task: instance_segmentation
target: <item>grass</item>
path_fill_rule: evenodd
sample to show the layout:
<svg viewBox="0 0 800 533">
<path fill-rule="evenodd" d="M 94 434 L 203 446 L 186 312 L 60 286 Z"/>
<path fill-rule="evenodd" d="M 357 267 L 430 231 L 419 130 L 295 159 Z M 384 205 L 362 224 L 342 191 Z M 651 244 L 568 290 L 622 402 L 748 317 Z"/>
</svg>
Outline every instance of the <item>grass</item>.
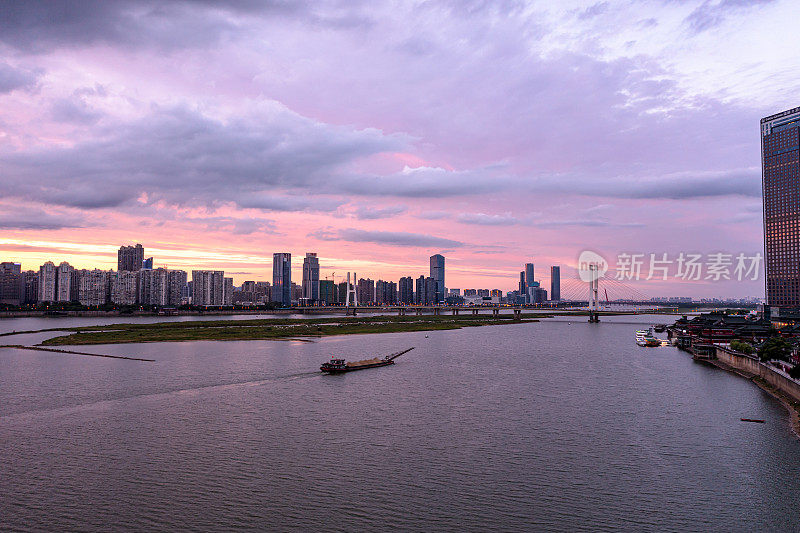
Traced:
<svg viewBox="0 0 800 533">
<path fill-rule="evenodd" d="M 126 323 L 75 328 L 55 328 L 41 331 L 71 331 L 71 333 L 46 340 L 41 345 L 81 345 L 208 340 L 260 340 L 341 335 L 385 333 L 457 329 L 468 327 L 520 323 L 511 315 L 488 316 L 474 315 L 447 316 L 424 315 L 420 316 L 384 316 L 307 319 L 274 319 L 162 322 L 147 324 Z M 522 321 L 529 322 L 547 315 L 526 313 L 521 315 Z"/>
</svg>

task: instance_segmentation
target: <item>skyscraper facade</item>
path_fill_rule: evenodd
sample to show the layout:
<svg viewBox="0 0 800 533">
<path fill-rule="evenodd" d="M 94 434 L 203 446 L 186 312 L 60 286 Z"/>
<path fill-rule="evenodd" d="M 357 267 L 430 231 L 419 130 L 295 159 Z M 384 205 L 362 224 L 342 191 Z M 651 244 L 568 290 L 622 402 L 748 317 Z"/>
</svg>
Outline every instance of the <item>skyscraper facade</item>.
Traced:
<svg viewBox="0 0 800 533">
<path fill-rule="evenodd" d="M 122 246 L 118 251 L 118 271 L 137 271 L 142 269 L 144 258 L 144 250 L 141 244 L 137 244 L 134 246 Z"/>
<path fill-rule="evenodd" d="M 399 283 L 399 303 L 407 305 L 414 303 L 414 286 L 413 279 L 409 276 L 400 278 Z"/>
<path fill-rule="evenodd" d="M 49 261 L 41 266 L 39 271 L 38 294 L 39 294 L 38 301 L 41 302 L 56 302 L 56 287 L 57 279 L 56 268 L 53 262 Z"/>
<path fill-rule="evenodd" d="M 445 259 L 441 254 L 436 254 L 430 257 L 430 277 L 434 279 L 436 283 L 435 296 L 435 301 L 431 302 L 431 304 L 441 303 L 444 302 L 445 294 Z"/>
<path fill-rule="evenodd" d="M 425 296 L 424 305 L 435 305 L 440 302 L 437 301 L 438 296 L 438 290 L 439 284 L 437 280 L 431 276 L 430 276 L 425 279 L 424 287 L 425 285 Z"/>
<path fill-rule="evenodd" d="M 397 283 L 379 280 L 375 284 L 376 304 L 393 305 L 397 303 Z"/>
<path fill-rule="evenodd" d="M 182 270 L 170 270 L 168 273 L 168 305 L 174 307 L 182 306 L 183 300 L 183 296 L 187 283 L 187 272 Z"/>
<path fill-rule="evenodd" d="M 23 304 L 35 304 L 38 300 L 38 290 L 39 272 L 30 270 L 23 273 L 24 281 L 24 293 Z"/>
<path fill-rule="evenodd" d="M 273 253 L 273 268 L 272 301 L 287 307 L 291 306 L 292 299 L 291 286 L 291 253 Z"/>
<path fill-rule="evenodd" d="M 74 268 L 68 262 L 63 262 L 56 268 L 56 301 L 61 302 L 69 302 L 74 298 L 72 280 Z"/>
<path fill-rule="evenodd" d="M 319 292 L 319 272 L 320 274 L 319 260 L 316 253 L 306 253 L 303 264 L 303 277 L 302 281 L 303 297 L 312 301 L 316 301 L 320 299 Z"/>
<path fill-rule="evenodd" d="M 792 109 L 761 119 L 763 213 L 766 270 L 766 295 L 768 306 L 800 307 L 800 116 L 800 106 Z"/>
<path fill-rule="evenodd" d="M 356 295 L 360 305 L 372 304 L 375 303 L 375 281 L 369 278 L 363 278 L 358 280 L 356 287 Z"/>
<path fill-rule="evenodd" d="M 560 301 L 560 266 L 551 266 L 550 284 L 551 284 L 550 296 L 550 300 L 555 301 Z"/>
<path fill-rule="evenodd" d="M 418 305 L 424 305 L 426 302 L 425 276 L 421 276 L 416 279 L 415 286 L 416 287 L 415 294 L 414 303 Z"/>
<path fill-rule="evenodd" d="M 19 305 L 23 302 L 24 298 L 24 276 L 23 276 L 20 263 L 8 262 L 2 262 L 0 265 L 0 304 Z"/>
<path fill-rule="evenodd" d="M 224 271 L 192 270 L 192 304 L 202 306 L 220 306 L 224 304 Z"/>
<path fill-rule="evenodd" d="M 333 280 L 319 280 L 319 298 L 320 302 L 326 305 L 334 305 L 337 301 L 337 287 Z"/>
<path fill-rule="evenodd" d="M 109 289 L 109 273 L 106 271 L 96 269 L 92 270 L 79 270 L 75 272 L 77 300 L 84 306 L 100 306 L 108 303 Z"/>
<path fill-rule="evenodd" d="M 223 301 L 224 305 L 228 306 L 233 305 L 234 287 L 234 281 L 232 277 L 225 277 L 223 281 Z"/>
<path fill-rule="evenodd" d="M 169 288 L 168 271 L 164 268 L 156 269 L 142 269 L 137 274 L 139 279 L 138 284 L 138 303 L 145 305 L 151 305 L 161 307 L 167 306 L 169 301 Z M 218 303 L 204 303 L 199 305 L 222 305 Z"/>
<path fill-rule="evenodd" d="M 119 305 L 135 305 L 138 301 L 138 285 L 139 277 L 137 272 L 127 271 L 119 271 L 111 274 L 110 289 L 110 299 L 112 303 Z"/>
<path fill-rule="evenodd" d="M 525 280 L 526 288 L 530 286 L 535 281 L 534 274 L 534 263 L 526 263 L 524 268 L 525 274 Z"/>
</svg>

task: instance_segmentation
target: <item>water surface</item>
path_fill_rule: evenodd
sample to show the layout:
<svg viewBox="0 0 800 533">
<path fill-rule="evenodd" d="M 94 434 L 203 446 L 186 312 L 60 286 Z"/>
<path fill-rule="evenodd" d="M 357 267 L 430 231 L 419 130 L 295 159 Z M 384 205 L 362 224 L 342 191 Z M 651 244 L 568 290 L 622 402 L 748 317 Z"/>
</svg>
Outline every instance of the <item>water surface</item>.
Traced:
<svg viewBox="0 0 800 533">
<path fill-rule="evenodd" d="M 663 317 L 613 317 L 598 325 L 564 317 L 540 322 L 431 332 L 334 337 L 309 343 L 290 341 L 199 342 L 80 347 L 84 351 L 153 358 L 155 363 L 0 349 L 0 529 L 75 530 L 95 531 L 161 529 L 228 530 L 232 528 L 337 531 L 486 531 L 491 530 L 796 531 L 800 447 L 782 407 L 748 381 L 696 363 L 674 348 L 641 349 L 633 341 L 633 331 L 649 320 L 663 323 Z M 336 376 L 320 375 L 317 366 L 333 354 L 355 359 L 396 351 L 415 345 L 395 366 Z M 739 417 L 765 418 L 766 424 L 741 424 Z"/>
</svg>

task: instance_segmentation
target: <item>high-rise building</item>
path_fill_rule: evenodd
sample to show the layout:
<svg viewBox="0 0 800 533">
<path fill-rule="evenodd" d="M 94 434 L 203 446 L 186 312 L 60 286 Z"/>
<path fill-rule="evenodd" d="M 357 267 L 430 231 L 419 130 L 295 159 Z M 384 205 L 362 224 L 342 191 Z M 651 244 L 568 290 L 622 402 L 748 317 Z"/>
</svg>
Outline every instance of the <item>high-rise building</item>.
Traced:
<svg viewBox="0 0 800 533">
<path fill-rule="evenodd" d="M 292 281 L 291 286 L 291 299 L 292 305 L 299 304 L 301 299 L 303 298 L 303 290 L 302 285 L 299 285 Z"/>
<path fill-rule="evenodd" d="M 255 285 L 256 302 L 262 303 L 266 303 L 272 301 L 272 295 L 271 286 L 270 282 L 258 281 Z"/>
<path fill-rule="evenodd" d="M 490 292 L 490 296 L 493 297 L 495 297 L 502 298 L 503 294 L 502 295 L 502 290 L 498 289 L 492 289 Z"/>
<path fill-rule="evenodd" d="M 18 306 L 24 301 L 24 278 L 21 269 L 21 263 L 4 262 L 0 264 L 0 303 L 5 304 Z"/>
<path fill-rule="evenodd" d="M 766 287 L 767 305 L 775 306 L 800 307 L 800 106 L 761 119 L 762 175 L 764 233 L 766 268 Z"/>
<path fill-rule="evenodd" d="M 533 304 L 544 303 L 547 299 L 547 291 L 539 286 L 530 286 L 529 289 L 529 303 Z"/>
<path fill-rule="evenodd" d="M 151 305 L 161 307 L 169 306 L 169 271 L 164 268 L 158 268 L 156 269 L 143 269 L 138 272 L 139 279 L 138 286 L 139 291 L 138 302 L 143 305 Z M 204 304 L 207 305 L 221 305 L 219 304 Z"/>
<path fill-rule="evenodd" d="M 357 300 L 360 305 L 375 304 L 375 282 L 369 278 L 360 278 L 356 285 L 356 294 Z"/>
<path fill-rule="evenodd" d="M 72 301 L 74 296 L 72 280 L 74 268 L 68 262 L 63 262 L 56 268 L 56 301 L 61 302 L 68 302 Z"/>
<path fill-rule="evenodd" d="M 118 271 L 137 271 L 142 269 L 144 258 L 144 250 L 141 244 L 137 244 L 134 246 L 122 246 L 118 251 Z"/>
<path fill-rule="evenodd" d="M 425 279 L 425 298 L 424 305 L 435 305 L 439 303 L 437 299 L 438 297 L 438 289 L 439 285 L 436 279 L 430 276 Z"/>
<path fill-rule="evenodd" d="M 187 273 L 182 270 L 168 270 L 168 305 L 172 307 L 177 307 L 183 304 L 184 300 L 184 293 L 186 289 L 187 281 Z"/>
<path fill-rule="evenodd" d="M 224 304 L 224 271 L 192 270 L 192 304 L 199 306 L 220 306 Z"/>
<path fill-rule="evenodd" d="M 534 280 L 535 282 L 534 273 L 534 263 L 526 263 L 524 267 L 525 275 L 525 280 L 526 288 L 531 285 Z"/>
<path fill-rule="evenodd" d="M 111 274 L 110 289 L 110 300 L 113 304 L 120 305 L 135 305 L 138 301 L 138 287 L 139 277 L 138 272 L 126 271 L 119 271 Z"/>
<path fill-rule="evenodd" d="M 560 266 L 551 266 L 551 278 L 550 285 L 551 283 L 550 298 L 553 301 L 560 301 Z"/>
<path fill-rule="evenodd" d="M 387 300 L 387 288 L 388 282 L 381 280 L 377 280 L 375 283 L 375 290 L 376 296 L 375 303 L 379 305 L 383 305 L 389 303 Z"/>
<path fill-rule="evenodd" d="M 149 257 L 151 258 L 144 259 L 142 263 L 142 269 L 153 269 L 153 263 L 154 265 L 153 257 Z"/>
<path fill-rule="evenodd" d="M 376 302 L 377 304 L 390 305 L 395 305 L 397 302 L 397 283 L 379 280 L 375 284 Z"/>
<path fill-rule="evenodd" d="M 327 305 L 335 305 L 337 301 L 337 287 L 333 280 L 319 280 L 319 301 Z"/>
<path fill-rule="evenodd" d="M 287 307 L 291 306 L 292 299 L 291 286 L 291 253 L 273 253 L 273 280 L 271 293 L 272 301 Z"/>
<path fill-rule="evenodd" d="M 92 270 L 74 270 L 75 275 L 77 299 L 83 306 L 100 306 L 108 303 L 109 289 L 109 272 L 101 270 L 96 269 Z"/>
<path fill-rule="evenodd" d="M 525 277 L 525 271 L 520 271 L 519 282 L 519 286 L 518 290 L 520 294 L 526 294 L 527 292 L 527 288 L 528 288 Z"/>
<path fill-rule="evenodd" d="M 24 277 L 21 270 L 21 264 L 12 262 L 2 262 L 0 265 L 0 303 L 17 306 L 23 303 L 24 297 Z"/>
<path fill-rule="evenodd" d="M 348 281 L 344 281 L 337 284 L 337 288 L 336 297 L 337 295 L 336 303 L 339 305 L 343 305 L 346 303 L 346 299 L 348 287 Z"/>
<path fill-rule="evenodd" d="M 414 303 L 414 286 L 413 279 L 409 276 L 400 278 L 399 283 L 399 303 L 407 305 Z"/>
<path fill-rule="evenodd" d="M 49 261 L 41 266 L 39 271 L 38 292 L 38 302 L 55 302 L 57 297 L 56 291 L 57 279 L 57 271 L 53 262 Z"/>
<path fill-rule="evenodd" d="M 416 285 L 415 296 L 415 304 L 420 305 L 426 305 L 426 297 L 425 276 L 420 276 L 420 277 L 416 279 L 415 287 Z"/>
<path fill-rule="evenodd" d="M 23 273 L 24 294 L 22 303 L 27 304 L 36 304 L 38 300 L 38 289 L 39 273 L 35 271 L 30 270 Z"/>
<path fill-rule="evenodd" d="M 223 297 L 224 305 L 228 306 L 233 305 L 234 285 L 234 281 L 232 277 L 225 277 L 223 284 Z"/>
<path fill-rule="evenodd" d="M 306 253 L 303 264 L 303 274 L 302 283 L 303 297 L 313 302 L 320 299 L 319 292 L 319 285 L 320 281 L 319 277 L 320 271 L 319 260 L 316 253 Z"/>
<path fill-rule="evenodd" d="M 435 304 L 444 302 L 445 292 L 445 259 L 441 254 L 436 254 L 430 257 L 430 277 L 434 279 L 436 283 L 435 298 L 430 304 Z"/>
</svg>

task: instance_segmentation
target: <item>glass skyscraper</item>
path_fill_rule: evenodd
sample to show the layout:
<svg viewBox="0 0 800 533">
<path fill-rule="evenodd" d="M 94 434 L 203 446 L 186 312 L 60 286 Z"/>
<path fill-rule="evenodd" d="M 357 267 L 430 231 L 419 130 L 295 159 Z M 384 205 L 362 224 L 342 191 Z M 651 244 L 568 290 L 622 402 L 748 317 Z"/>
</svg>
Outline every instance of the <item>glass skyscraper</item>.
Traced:
<svg viewBox="0 0 800 533">
<path fill-rule="evenodd" d="M 319 260 L 316 253 L 306 253 L 303 264 L 303 276 L 302 283 L 303 297 L 315 302 L 320 299 L 319 288 L 320 278 L 319 280 L 320 269 Z"/>
<path fill-rule="evenodd" d="M 550 300 L 555 301 L 560 301 L 560 266 L 551 266 L 551 281 Z"/>
<path fill-rule="evenodd" d="M 436 254 L 430 257 L 430 277 L 436 282 L 435 295 L 435 301 L 430 303 L 435 304 L 444 302 L 445 296 L 445 259 L 441 254 Z"/>
<path fill-rule="evenodd" d="M 773 306 L 800 307 L 800 180 L 800 160 L 798 152 L 800 145 L 800 106 L 765 118 L 761 119 L 763 215 L 766 268 L 766 288 L 767 304 Z"/>
<path fill-rule="evenodd" d="M 291 306 L 291 253 L 273 253 L 273 285 L 271 289 L 272 301 L 287 307 Z"/>
</svg>

